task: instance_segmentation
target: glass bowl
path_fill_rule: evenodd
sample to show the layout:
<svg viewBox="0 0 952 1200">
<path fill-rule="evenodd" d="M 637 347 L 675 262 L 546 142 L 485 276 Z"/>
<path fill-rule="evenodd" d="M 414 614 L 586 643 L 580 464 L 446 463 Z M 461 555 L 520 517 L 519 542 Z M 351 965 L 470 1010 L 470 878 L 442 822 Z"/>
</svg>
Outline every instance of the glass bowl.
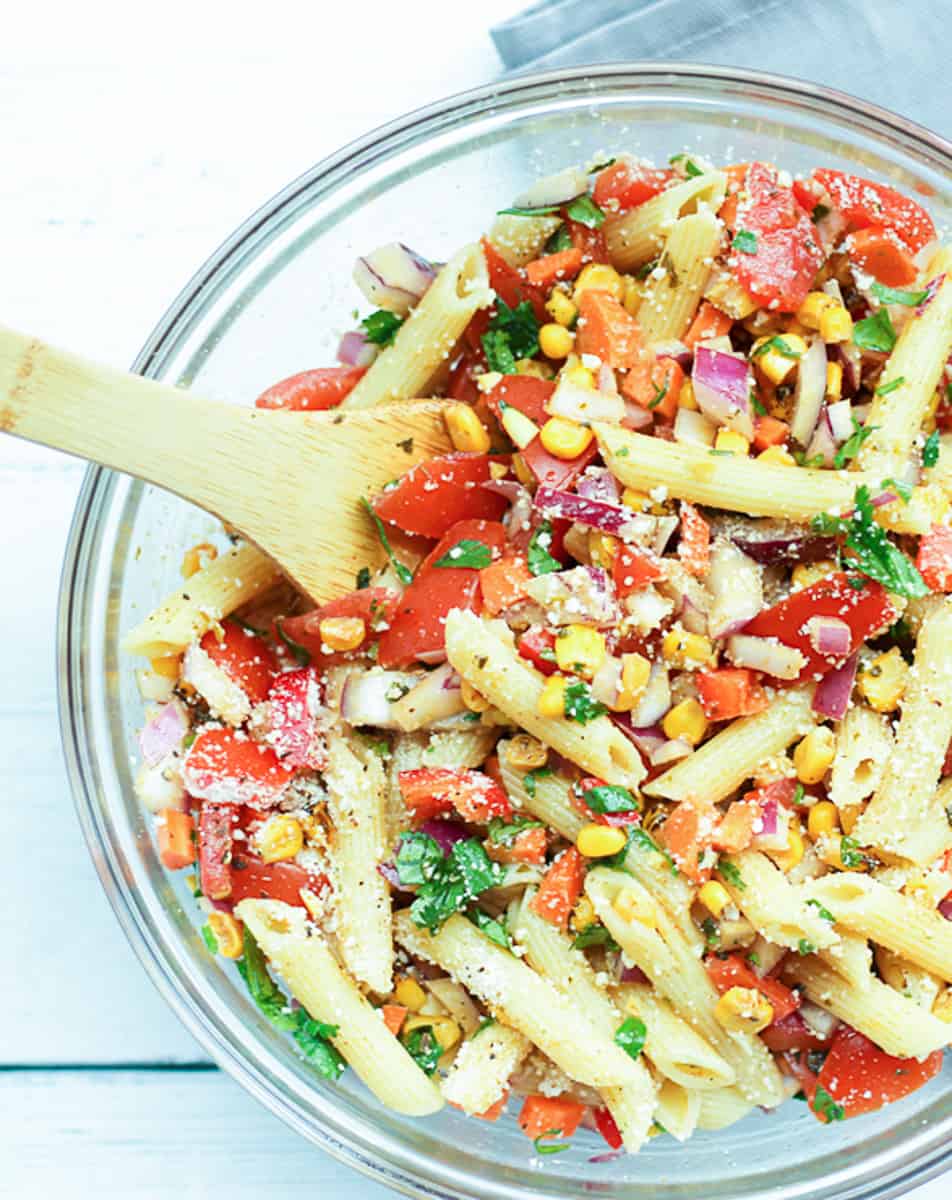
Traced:
<svg viewBox="0 0 952 1200">
<path fill-rule="evenodd" d="M 797 1103 L 680 1145 L 667 1137 L 654 1139 L 639 1156 L 593 1161 L 606 1148 L 594 1134 L 581 1132 L 567 1153 L 537 1159 L 511 1116 L 494 1125 L 466 1119 L 453 1109 L 419 1122 L 383 1110 L 350 1073 L 337 1086 L 324 1083 L 252 1006 L 234 970 L 208 958 L 197 932 L 197 909 L 182 878 L 165 874 L 133 792 L 135 734 L 142 712 L 131 663 L 119 658 L 119 637 L 177 584 L 183 549 L 219 533 L 211 518 L 164 492 L 92 467 L 80 496 L 66 555 L 59 618 L 59 668 L 62 729 L 80 820 L 104 886 L 132 946 L 156 985 L 207 1052 L 272 1111 L 319 1146 L 380 1181 L 418 1195 L 508 1200 L 520 1194 L 573 1198 L 581 1191 L 631 1200 L 807 1198 L 886 1197 L 919 1183 L 952 1161 L 952 1063 L 927 1088 L 877 1114 L 824 1129 Z M 941 223 L 949 221 L 952 145 L 899 117 L 835 92 L 759 73 L 677 64 L 619 64 L 518 77 L 446 100 L 379 129 L 316 166 L 262 208 L 201 268 L 159 324 L 136 361 L 136 371 L 246 404 L 269 383 L 302 369 L 331 361 L 357 297 L 349 276 L 356 253 L 397 238 L 440 260 L 488 226 L 493 213 L 542 173 L 622 148 L 662 161 L 678 150 L 702 152 L 718 163 L 766 158 L 794 171 L 818 165 L 843 166 L 926 195 Z"/>
</svg>

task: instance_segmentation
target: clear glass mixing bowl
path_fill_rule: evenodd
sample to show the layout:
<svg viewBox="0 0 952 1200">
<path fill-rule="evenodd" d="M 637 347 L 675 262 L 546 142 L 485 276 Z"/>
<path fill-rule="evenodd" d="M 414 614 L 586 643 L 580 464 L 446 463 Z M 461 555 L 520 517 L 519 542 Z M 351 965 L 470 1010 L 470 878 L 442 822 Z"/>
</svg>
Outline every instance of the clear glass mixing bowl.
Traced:
<svg viewBox="0 0 952 1200">
<path fill-rule="evenodd" d="M 87 476 L 74 519 L 63 576 L 59 626 L 60 699 L 64 740 L 81 823 L 107 893 L 127 936 L 156 985 L 206 1050 L 269 1109 L 320 1146 L 383 1182 L 416 1194 L 506 1200 L 522 1194 L 564 1198 L 586 1193 L 637 1200 L 857 1197 L 883 1197 L 900 1192 L 952 1163 L 952 1062 L 926 1089 L 878 1114 L 823 1129 L 796 1103 L 776 1115 L 756 1114 L 724 1132 L 698 1135 L 683 1146 L 666 1137 L 655 1140 L 636 1158 L 591 1162 L 605 1146 L 593 1135 L 578 1136 L 570 1152 L 537 1160 L 511 1117 L 494 1126 L 466 1119 L 452 1109 L 423 1122 L 384 1111 L 350 1074 L 334 1087 L 322 1082 L 252 1007 L 236 974 L 209 959 L 196 932 L 196 909 L 182 881 L 164 873 L 133 793 L 134 735 L 142 715 L 131 663 L 119 657 L 119 637 L 176 584 L 183 548 L 216 532 L 209 517 L 157 489 L 93 467 Z M 767 158 L 795 171 L 815 164 L 843 166 L 927 195 L 939 221 L 949 223 L 952 144 L 884 111 L 832 91 L 755 73 L 684 65 L 630 64 L 519 77 L 450 99 L 390 124 L 328 158 L 263 207 L 202 267 L 157 327 L 134 365 L 143 374 L 196 388 L 206 395 L 248 402 L 266 385 L 297 370 L 333 361 L 336 342 L 356 302 L 350 270 L 356 253 L 397 238 L 440 260 L 486 227 L 492 213 L 541 174 L 619 147 L 662 161 L 686 148 L 722 162 Z"/>
</svg>

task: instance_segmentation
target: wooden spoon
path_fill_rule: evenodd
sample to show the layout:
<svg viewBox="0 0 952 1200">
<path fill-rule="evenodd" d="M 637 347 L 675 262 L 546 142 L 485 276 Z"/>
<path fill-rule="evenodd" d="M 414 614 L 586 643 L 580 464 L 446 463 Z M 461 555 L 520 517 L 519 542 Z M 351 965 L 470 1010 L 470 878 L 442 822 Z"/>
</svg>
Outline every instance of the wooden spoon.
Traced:
<svg viewBox="0 0 952 1200">
<path fill-rule="evenodd" d="M 373 523 L 359 501 L 420 461 L 451 450 L 443 416 L 449 401 L 417 401 L 352 412 L 292 412 L 244 407 L 203 399 L 191 392 L 84 360 L 25 335 L 0 328 L 0 430 L 82 457 L 152 482 L 193 502 L 233 526 L 264 551 L 318 604 L 353 587 L 357 569 L 380 560 L 380 546 Z"/>
</svg>

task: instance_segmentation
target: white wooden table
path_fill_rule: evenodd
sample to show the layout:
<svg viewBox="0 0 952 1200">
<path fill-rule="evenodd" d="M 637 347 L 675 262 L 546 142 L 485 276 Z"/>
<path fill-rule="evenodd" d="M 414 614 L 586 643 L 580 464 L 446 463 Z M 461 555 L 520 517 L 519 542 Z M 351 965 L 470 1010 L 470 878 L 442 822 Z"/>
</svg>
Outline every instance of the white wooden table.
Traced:
<svg viewBox="0 0 952 1200">
<path fill-rule="evenodd" d="M 0 254 L 4 321 L 120 366 L 127 366 L 162 311 L 194 269 L 251 210 L 325 153 L 397 113 L 492 77 L 499 67 L 486 32 L 490 24 L 519 10 L 523 0 L 486 0 L 470 5 L 432 1 L 248 5 L 171 0 L 154 9 L 97 0 L 82 5 L 36 0 L 6 18 L 0 53 L 0 144 L 3 148 Z M 285 1129 L 212 1065 L 153 990 L 118 929 L 88 858 L 75 820 L 62 763 L 55 705 L 54 616 L 62 550 L 83 467 L 53 453 L 0 438 L 0 549 L 4 566 L 0 600 L 0 793 L 5 816 L 4 867 L 0 875 L 0 1197 L 177 1197 L 326 1196 L 392 1196 L 353 1175 Z M 921 1189 L 915 1200 L 939 1200 L 948 1178 Z"/>
</svg>

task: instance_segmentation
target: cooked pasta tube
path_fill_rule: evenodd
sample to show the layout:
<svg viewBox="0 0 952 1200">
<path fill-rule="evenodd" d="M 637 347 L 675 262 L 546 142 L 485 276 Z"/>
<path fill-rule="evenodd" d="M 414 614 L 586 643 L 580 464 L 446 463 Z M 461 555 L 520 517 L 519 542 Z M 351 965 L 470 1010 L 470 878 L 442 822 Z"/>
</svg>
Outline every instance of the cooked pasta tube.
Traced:
<svg viewBox="0 0 952 1200">
<path fill-rule="evenodd" d="M 808 893 L 802 886 L 792 884 L 784 873 L 763 853 L 751 849 L 726 857 L 735 870 L 722 878 L 736 905 L 758 932 L 769 941 L 795 951 L 801 950 L 806 942 L 815 949 L 830 947 L 840 938 L 830 924 L 820 916 L 816 908 L 807 903 Z"/>
<path fill-rule="evenodd" d="M 645 1054 L 661 1074 L 685 1087 L 705 1091 L 732 1086 L 737 1074 L 726 1060 L 650 986 L 643 984 L 626 984 L 616 988 L 616 996 L 625 1011 L 642 1017 L 647 1028 Z"/>
<path fill-rule="evenodd" d="M 531 1050 L 532 1044 L 522 1033 L 497 1021 L 471 1035 L 461 1046 L 442 1085 L 442 1092 L 445 1099 L 470 1115 L 482 1114 L 500 1099 L 505 1092 L 510 1077 Z"/>
<path fill-rule="evenodd" d="M 490 229 L 489 240 L 510 266 L 519 267 L 540 256 L 547 240 L 561 225 L 561 218 L 557 216 L 522 216 L 500 213 L 495 219 Z"/>
<path fill-rule="evenodd" d="M 438 1085 L 425 1075 L 342 968 L 317 930 L 308 925 L 305 910 L 275 900 L 245 900 L 236 905 L 236 913 L 252 933 L 267 958 L 286 981 L 292 994 L 315 1020 L 337 1026 L 338 1032 L 331 1040 L 355 1072 L 381 1102 L 395 1111 L 417 1117 L 438 1111 L 444 1104 Z"/>
<path fill-rule="evenodd" d="M 832 766 L 828 793 L 830 799 L 840 811 L 854 812 L 880 785 L 889 757 L 893 750 L 893 736 L 887 716 L 876 712 L 862 704 L 856 703 L 851 706 L 838 726 L 836 736 L 836 752 Z"/>
<path fill-rule="evenodd" d="M 699 305 L 723 231 L 723 225 L 712 212 L 684 216 L 676 221 L 667 240 L 659 266 L 663 272 L 651 276 L 638 312 L 638 322 L 648 343 L 668 339 L 680 339 L 688 329 Z"/>
<path fill-rule="evenodd" d="M 697 1125 L 699 1129 L 715 1131 L 725 1128 L 739 1121 L 749 1114 L 755 1106 L 735 1088 L 725 1088 L 715 1091 L 709 1091 L 701 1093 Z"/>
<path fill-rule="evenodd" d="M 686 1087 L 670 1079 L 663 1079 L 659 1090 L 657 1104 L 658 1121 L 665 1130 L 679 1141 L 686 1141 L 696 1129 L 700 1112 L 701 1092 Z"/>
<path fill-rule="evenodd" d="M 607 248 L 612 263 L 620 270 L 630 271 L 643 265 L 660 254 L 672 228 L 679 219 L 693 212 L 715 213 L 726 195 L 727 179 L 721 171 L 710 171 L 669 188 L 621 216 L 606 220 L 604 229 Z"/>
</svg>

